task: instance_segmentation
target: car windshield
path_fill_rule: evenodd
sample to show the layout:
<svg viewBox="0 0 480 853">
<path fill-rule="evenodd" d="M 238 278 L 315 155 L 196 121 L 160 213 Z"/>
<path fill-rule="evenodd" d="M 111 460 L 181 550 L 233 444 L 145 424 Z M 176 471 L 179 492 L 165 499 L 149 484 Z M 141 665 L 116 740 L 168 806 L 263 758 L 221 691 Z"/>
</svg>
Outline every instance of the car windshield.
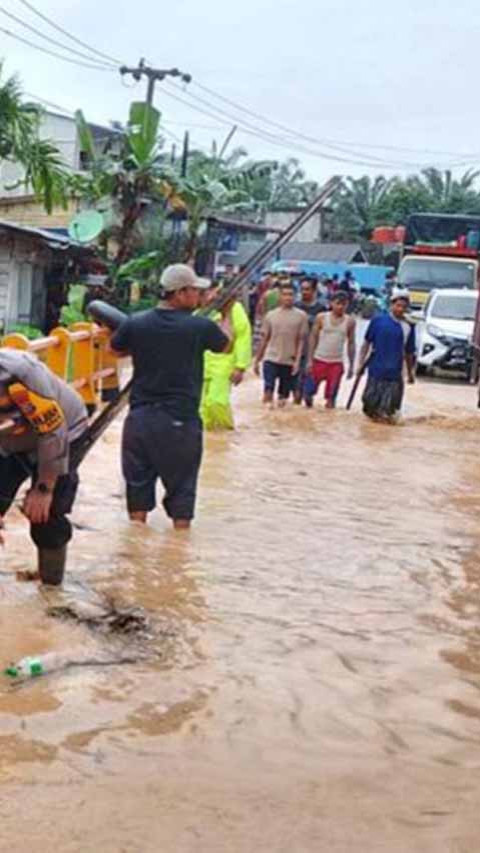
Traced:
<svg viewBox="0 0 480 853">
<path fill-rule="evenodd" d="M 438 295 L 433 301 L 430 314 L 432 318 L 472 321 L 475 319 L 477 296 L 467 296 Z"/>
<path fill-rule="evenodd" d="M 428 285 L 432 288 L 447 287 L 462 287 L 475 288 L 475 264 L 471 262 L 462 263 L 451 261 L 443 261 L 421 258 L 423 259 L 407 259 L 403 262 L 399 271 L 399 282 L 401 286 L 413 288 L 417 285 Z"/>
</svg>

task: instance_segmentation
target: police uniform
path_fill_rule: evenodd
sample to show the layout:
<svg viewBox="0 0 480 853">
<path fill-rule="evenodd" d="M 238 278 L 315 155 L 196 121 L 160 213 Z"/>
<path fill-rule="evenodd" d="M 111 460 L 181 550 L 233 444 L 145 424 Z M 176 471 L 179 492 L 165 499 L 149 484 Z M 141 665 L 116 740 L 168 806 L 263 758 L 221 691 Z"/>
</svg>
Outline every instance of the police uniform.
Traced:
<svg viewBox="0 0 480 853">
<path fill-rule="evenodd" d="M 0 423 L 12 419 L 16 421 L 15 427 L 0 433 L 0 515 L 4 516 L 11 505 L 19 488 L 29 478 L 33 487 L 44 493 L 48 491 L 48 483 L 55 479 L 49 519 L 43 524 L 31 524 L 31 537 L 38 549 L 40 578 L 46 583 L 60 584 L 63 578 L 66 556 L 66 546 L 72 535 L 72 527 L 67 517 L 73 506 L 78 486 L 78 475 L 70 463 L 70 451 L 88 427 L 87 412 L 80 396 L 62 380 L 57 377 L 39 360 L 26 352 L 0 347 Z"/>
</svg>

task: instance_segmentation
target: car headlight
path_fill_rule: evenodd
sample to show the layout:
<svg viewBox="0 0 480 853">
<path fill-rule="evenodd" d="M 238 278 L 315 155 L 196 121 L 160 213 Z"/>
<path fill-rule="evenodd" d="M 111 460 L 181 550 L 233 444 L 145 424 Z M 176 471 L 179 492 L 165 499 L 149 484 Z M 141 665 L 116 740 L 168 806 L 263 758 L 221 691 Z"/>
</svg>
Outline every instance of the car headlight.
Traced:
<svg viewBox="0 0 480 853">
<path fill-rule="evenodd" d="M 445 339 L 446 336 L 443 330 L 435 325 L 427 324 L 426 329 L 427 333 L 431 336 L 439 340 Z"/>
</svg>

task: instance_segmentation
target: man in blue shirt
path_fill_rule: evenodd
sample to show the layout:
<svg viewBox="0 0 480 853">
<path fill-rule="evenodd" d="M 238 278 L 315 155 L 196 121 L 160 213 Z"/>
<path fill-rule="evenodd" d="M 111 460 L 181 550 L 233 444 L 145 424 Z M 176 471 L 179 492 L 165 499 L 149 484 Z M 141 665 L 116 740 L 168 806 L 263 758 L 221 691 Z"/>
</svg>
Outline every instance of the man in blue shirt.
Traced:
<svg viewBox="0 0 480 853">
<path fill-rule="evenodd" d="M 360 371 L 363 365 L 368 364 L 368 379 L 362 399 L 364 413 L 374 420 L 393 422 L 401 408 L 404 393 L 403 366 L 405 361 L 409 383 L 414 383 L 415 339 L 415 327 L 405 320 L 405 314 L 409 305 L 408 292 L 396 288 L 392 293 L 390 304 L 390 313 L 383 313 L 373 318 L 368 327 L 360 356 Z"/>
</svg>

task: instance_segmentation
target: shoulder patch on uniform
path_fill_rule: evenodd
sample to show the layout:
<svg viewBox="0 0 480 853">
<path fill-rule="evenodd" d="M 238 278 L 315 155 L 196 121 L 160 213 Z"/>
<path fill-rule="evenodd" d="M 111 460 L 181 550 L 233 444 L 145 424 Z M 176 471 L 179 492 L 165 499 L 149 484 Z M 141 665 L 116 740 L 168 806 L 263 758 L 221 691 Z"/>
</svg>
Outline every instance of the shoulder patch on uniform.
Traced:
<svg viewBox="0 0 480 853">
<path fill-rule="evenodd" d="M 8 386 L 8 392 L 11 399 L 35 431 L 40 435 L 48 434 L 56 430 L 64 423 L 65 419 L 63 411 L 58 403 L 53 399 L 44 397 L 32 391 L 21 383 L 16 382 Z"/>
</svg>

